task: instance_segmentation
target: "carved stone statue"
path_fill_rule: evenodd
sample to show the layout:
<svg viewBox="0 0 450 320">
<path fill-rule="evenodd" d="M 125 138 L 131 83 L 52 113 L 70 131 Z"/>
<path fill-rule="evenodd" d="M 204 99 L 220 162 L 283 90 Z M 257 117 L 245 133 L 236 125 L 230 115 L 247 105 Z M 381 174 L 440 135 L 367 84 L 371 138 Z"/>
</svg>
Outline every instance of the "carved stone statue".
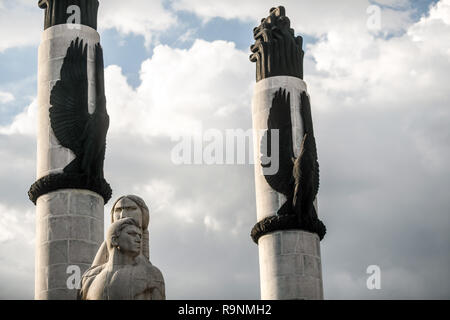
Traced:
<svg viewBox="0 0 450 320">
<path fill-rule="evenodd" d="M 142 243 L 142 234 L 141 227 L 133 217 L 116 220 L 109 228 L 106 237 L 106 243 L 108 251 L 108 259 L 106 263 L 92 267 L 86 271 L 82 278 L 78 297 L 82 300 L 165 300 L 165 286 L 163 277 L 159 269 L 152 265 L 147 259 L 142 257 L 141 253 Z"/>
<path fill-rule="evenodd" d="M 80 24 L 88 26 L 96 30 L 97 28 L 97 15 L 99 4 L 98 0 L 39 0 L 38 5 L 40 8 L 45 9 L 45 15 L 44 30 L 55 25 L 66 24 L 68 19 L 71 14 L 67 12 L 69 7 L 73 5 L 77 6 L 80 10 Z"/>
<path fill-rule="evenodd" d="M 113 205 L 110 213 L 111 215 L 111 224 L 123 218 L 133 218 L 141 229 L 142 235 L 142 239 L 141 254 L 145 259 L 149 260 L 149 234 L 148 229 L 150 217 L 149 216 L 149 210 L 143 199 L 135 195 L 129 195 L 125 196 L 119 197 Z M 92 267 L 106 263 L 109 259 L 108 254 L 108 249 L 105 240 L 102 244 L 92 264 Z"/>
</svg>

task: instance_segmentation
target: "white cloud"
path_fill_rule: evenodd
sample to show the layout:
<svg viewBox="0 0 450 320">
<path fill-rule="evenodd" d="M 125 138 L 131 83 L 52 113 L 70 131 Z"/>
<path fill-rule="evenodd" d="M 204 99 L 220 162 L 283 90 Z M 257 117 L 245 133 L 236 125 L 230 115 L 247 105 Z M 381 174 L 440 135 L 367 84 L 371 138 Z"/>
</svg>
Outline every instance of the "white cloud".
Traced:
<svg viewBox="0 0 450 320">
<path fill-rule="evenodd" d="M 124 35 L 132 34 L 136 35 L 140 35 L 144 37 L 147 46 L 151 43 L 155 35 L 162 31 L 166 30 L 176 23 L 176 17 L 171 12 L 164 8 L 162 1 L 158 0 L 146 1 L 148 0 L 130 0 L 126 1 L 118 0 L 109 0 L 100 2 L 99 17 L 99 26 L 100 30 L 114 28 Z"/>
<path fill-rule="evenodd" d="M 403 8 L 408 6 L 409 2 L 408 0 L 375 0 L 374 2 L 377 4 L 393 7 L 398 8 Z"/>
<path fill-rule="evenodd" d="M 2 284 L 2 289 L 0 289 L 0 299 L 19 299 L 30 298 L 34 288 L 33 284 L 34 260 L 35 214 L 32 210 L 28 209 L 24 211 L 18 208 L 16 208 L 0 203 L 0 211 L 2 214 L 2 219 L 0 219 L 0 281 Z"/>
<path fill-rule="evenodd" d="M 143 198 L 147 199 L 147 204 L 152 212 L 156 212 L 167 209 L 171 204 L 174 199 L 175 194 L 176 190 L 171 184 L 164 180 L 160 179 L 152 179 L 149 183 L 142 185 L 137 185 L 133 187 L 134 193 L 140 195 L 141 193 Z"/>
<path fill-rule="evenodd" d="M 408 28 L 404 35 L 387 39 L 376 38 L 365 31 L 354 29 L 346 33 L 341 33 L 330 31 L 325 38 L 307 48 L 307 55 L 315 60 L 315 67 L 320 73 L 307 77 L 314 99 L 320 99 L 319 106 L 331 108 L 336 105 L 336 99 L 341 99 L 346 106 L 374 108 L 410 108 L 428 104 L 432 101 L 442 103 L 448 95 L 446 88 L 447 71 L 450 67 L 449 54 L 450 45 L 444 40 L 450 36 L 450 24 L 439 18 L 437 14 L 431 14 Z M 447 10 L 447 6 L 440 2 L 433 10 L 440 12 Z M 321 99 L 328 96 L 328 102 Z"/>
<path fill-rule="evenodd" d="M 0 103 L 8 103 L 14 101 L 15 99 L 14 95 L 12 93 L 0 91 Z"/>
<path fill-rule="evenodd" d="M 115 29 L 119 32 L 124 35 L 134 34 L 144 36 L 146 46 L 155 41 L 161 32 L 168 29 L 176 23 L 176 16 L 164 7 L 163 2 L 159 0 L 130 0 L 126 1 L 118 0 L 108 0 L 106 1 L 100 1 L 98 20 L 98 26 L 100 31 L 108 29 Z M 36 1 L 23 0 L 17 1 L 0 0 L 0 53 L 9 48 L 37 45 L 39 44 L 43 30 L 44 18 L 44 10 L 39 8 Z"/>
<path fill-rule="evenodd" d="M 255 1 L 239 1 L 233 0 L 227 1 L 213 2 L 202 0 L 174 0 L 172 6 L 176 10 L 180 10 L 193 12 L 204 19 L 205 22 L 215 17 L 221 17 L 227 19 L 231 19 L 235 18 L 243 20 L 258 20 L 258 17 L 254 16 L 261 12 L 262 7 L 265 13 L 271 6 L 267 1 L 261 1 L 258 3 Z"/>
<path fill-rule="evenodd" d="M 284 0 L 277 2 L 276 6 L 281 5 L 285 7 L 286 11 L 286 15 L 290 18 L 292 27 L 294 28 L 296 33 L 304 35 L 306 34 L 319 37 L 331 31 L 340 32 L 345 32 L 349 29 L 356 28 L 360 30 L 367 30 L 366 24 L 369 17 L 366 11 L 372 2 L 357 0 L 333 1 Z M 206 22 L 215 17 L 219 17 L 227 19 L 239 19 L 243 21 L 253 21 L 255 25 L 259 24 L 260 19 L 267 16 L 270 8 L 275 6 L 272 0 L 251 0 L 247 1 L 233 0 L 215 2 L 204 0 L 174 0 L 173 4 L 173 8 L 177 10 L 183 10 L 195 13 Z M 383 32 L 387 34 L 394 32 L 397 33 L 403 29 L 409 23 L 410 8 L 406 9 L 402 7 L 400 11 L 388 8 L 382 8 L 382 24 Z"/>
<path fill-rule="evenodd" d="M 162 45 L 155 47 L 153 57 L 143 62 L 140 73 L 142 83 L 135 91 L 128 85 L 119 67 L 111 66 L 106 69 L 106 90 L 108 97 L 108 107 L 111 117 L 111 131 L 119 133 L 124 132 L 146 136 L 165 135 L 172 137 L 192 132 L 211 119 L 221 119 L 224 108 L 229 113 L 248 106 L 250 102 L 252 71 L 246 54 L 236 49 L 233 43 L 222 41 L 207 42 L 202 40 L 196 40 L 190 49 L 175 49 Z"/>
<path fill-rule="evenodd" d="M 0 126 L 0 134 L 13 135 L 17 134 L 22 135 L 36 136 L 37 120 L 37 99 L 34 99 L 32 103 L 27 107 L 26 107 L 24 111 L 16 115 L 13 120 L 11 124 L 4 126 Z"/>
<path fill-rule="evenodd" d="M 221 227 L 220 223 L 212 216 L 208 215 L 206 215 L 203 221 L 207 229 L 212 231 L 215 232 L 220 231 Z"/>
<path fill-rule="evenodd" d="M 197 30 L 195 29 L 189 29 L 187 30 L 176 40 L 182 43 L 190 42 L 195 40 L 195 34 Z"/>
<path fill-rule="evenodd" d="M 413 41 L 418 43 L 417 45 L 422 47 L 423 50 L 427 50 L 426 54 L 443 55 L 450 55 L 450 45 L 447 41 L 442 41 L 442 36 L 448 34 L 450 27 L 450 0 L 442 0 L 430 9 L 429 15 L 423 17 L 414 25 L 409 28 L 408 34 Z"/>
<path fill-rule="evenodd" d="M 35 214 L 30 210 L 28 210 L 24 213 L 17 210 L 17 209 L 8 207 L 1 203 L 0 204 L 0 212 L 2 212 L 2 219 L 0 219 L 0 245 L 2 245 L 6 242 L 10 241 L 25 240 L 30 246 L 34 244 L 34 218 Z"/>
<path fill-rule="evenodd" d="M 6 0 L 0 0 L 0 53 L 9 48 L 36 45 L 40 42 L 40 35 L 43 29 L 43 18 L 41 10 L 37 6 L 37 1 L 23 1 L 25 0 L 11 2 Z"/>
<path fill-rule="evenodd" d="M 413 22 L 411 16 L 413 9 L 406 7 L 407 8 L 394 9 L 382 7 L 381 9 L 380 16 L 381 20 L 380 29 L 378 32 L 378 34 L 383 36 L 398 35 L 403 33 Z"/>
<path fill-rule="evenodd" d="M 449 25 L 450 23 L 450 1 L 448 0 L 440 0 L 436 5 L 431 7 L 430 10 L 429 15 L 430 19 L 435 19 L 442 20 L 445 24 Z M 426 20 L 426 18 L 425 18 L 421 20 Z"/>
</svg>

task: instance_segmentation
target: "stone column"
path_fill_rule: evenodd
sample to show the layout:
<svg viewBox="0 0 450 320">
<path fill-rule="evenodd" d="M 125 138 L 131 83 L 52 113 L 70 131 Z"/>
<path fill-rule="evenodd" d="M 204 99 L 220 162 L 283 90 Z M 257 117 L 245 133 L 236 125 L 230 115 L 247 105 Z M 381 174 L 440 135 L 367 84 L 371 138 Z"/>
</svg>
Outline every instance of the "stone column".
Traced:
<svg viewBox="0 0 450 320">
<path fill-rule="evenodd" d="M 104 193 L 83 183 L 77 176 L 64 174 L 64 169 L 75 157 L 74 153 L 60 144 L 52 129 L 49 112 L 52 88 L 60 78 L 60 71 L 69 46 L 77 37 L 88 44 L 87 67 L 89 83 L 88 108 L 91 114 L 95 108 L 95 52 L 93 48 L 100 40 L 99 34 L 91 27 L 79 24 L 61 24 L 66 13 L 65 8 L 60 8 L 58 12 L 46 13 L 45 29 L 39 49 L 38 68 L 38 113 L 37 152 L 37 182 L 30 188 L 29 195 L 36 207 L 35 299 L 62 299 L 69 300 L 77 298 L 77 288 L 73 286 L 73 281 L 81 280 L 77 275 L 82 275 L 88 268 L 92 262 L 98 249 L 104 238 L 104 202 L 110 198 L 109 186 L 104 181 Z M 38 2 L 43 9 L 56 8 L 53 0 L 42 0 Z M 97 3 L 92 14 L 97 14 L 98 1 L 94 0 L 86 3 Z M 72 5 L 71 1 L 65 1 L 66 6 Z M 71 275 L 75 276 L 72 278 L 68 286 L 68 280 Z M 74 1 L 82 5 L 86 1 Z"/>
<path fill-rule="evenodd" d="M 307 86 L 303 79 L 303 54 L 301 37 L 294 37 L 294 32 L 289 26 L 289 20 L 285 15 L 284 7 L 271 8 L 269 17 L 263 19 L 261 25 L 254 29 L 255 43 L 251 48 L 253 53 L 250 58 L 252 62 L 256 62 L 257 76 L 252 103 L 252 115 L 254 134 L 255 188 L 256 194 L 257 222 L 252 231 L 252 238 L 259 246 L 261 299 L 323 299 L 323 290 L 320 251 L 320 239 L 324 236 L 325 228 L 318 218 L 312 224 L 301 224 L 297 218 L 298 212 L 291 206 L 287 215 L 278 215 L 279 208 L 288 200 L 285 195 L 274 190 L 264 175 L 261 159 L 261 138 L 268 129 L 268 120 L 271 109 L 275 107 L 272 102 L 276 92 L 283 88 L 290 97 L 290 118 L 292 129 L 292 139 L 293 155 L 296 159 L 300 156 L 302 139 L 305 132 L 301 111 L 302 107 L 301 95 L 307 91 Z M 292 182 L 286 179 L 285 184 L 293 186 Z M 313 203 L 317 213 L 317 199 Z M 292 178 L 292 168 L 288 172 Z M 279 153 L 287 151 L 279 149 Z"/>
</svg>

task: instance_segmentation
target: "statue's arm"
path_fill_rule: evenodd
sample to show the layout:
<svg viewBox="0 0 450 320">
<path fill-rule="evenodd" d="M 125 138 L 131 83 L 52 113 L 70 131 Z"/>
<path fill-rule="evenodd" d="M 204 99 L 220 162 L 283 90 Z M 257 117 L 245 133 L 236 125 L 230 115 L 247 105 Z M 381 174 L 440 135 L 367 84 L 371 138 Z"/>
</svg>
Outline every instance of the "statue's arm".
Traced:
<svg viewBox="0 0 450 320">
<path fill-rule="evenodd" d="M 77 300 L 86 300 L 87 298 L 88 292 L 91 285 L 97 275 L 103 270 L 103 266 L 97 266 L 93 267 L 91 266 L 82 276 L 81 282 L 80 284 L 80 288 L 77 293 Z"/>
<path fill-rule="evenodd" d="M 148 270 L 150 274 L 148 275 L 148 279 L 153 279 L 149 282 L 148 286 L 151 291 L 151 300 L 166 300 L 165 288 L 165 284 L 163 276 L 160 270 L 156 267 L 152 265 L 151 266 Z"/>
<path fill-rule="evenodd" d="M 166 300 L 165 293 L 165 286 L 163 281 L 159 286 L 155 287 L 152 292 L 152 296 L 151 299 L 154 300 Z"/>
</svg>

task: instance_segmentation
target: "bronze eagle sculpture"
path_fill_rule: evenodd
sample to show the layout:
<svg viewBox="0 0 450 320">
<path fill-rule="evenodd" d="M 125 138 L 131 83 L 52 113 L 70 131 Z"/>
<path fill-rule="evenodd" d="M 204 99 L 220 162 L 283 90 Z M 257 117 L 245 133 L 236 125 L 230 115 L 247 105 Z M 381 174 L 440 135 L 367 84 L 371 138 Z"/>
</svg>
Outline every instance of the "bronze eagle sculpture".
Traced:
<svg viewBox="0 0 450 320">
<path fill-rule="evenodd" d="M 106 100 L 104 86 L 104 73 L 103 52 L 100 44 L 95 44 L 95 80 L 96 86 L 95 91 L 96 103 L 94 112 L 90 114 L 88 108 L 88 78 L 87 65 L 88 45 L 78 38 L 72 41 L 63 62 L 59 79 L 51 90 L 50 101 L 51 106 L 49 110 L 51 126 L 57 139 L 62 146 L 71 150 L 75 154 L 76 158 L 64 168 L 64 173 L 87 175 L 87 180 L 96 180 L 103 179 L 103 167 L 105 155 L 106 137 L 109 126 L 109 118 L 106 108 Z"/>
<path fill-rule="evenodd" d="M 325 232 L 324 227 L 318 218 L 314 204 L 319 188 L 319 168 L 316 145 L 314 136 L 309 97 L 304 91 L 300 97 L 301 104 L 300 113 L 303 124 L 304 132 L 301 143 L 299 156 L 295 158 L 293 146 L 290 94 L 281 88 L 274 94 L 267 122 L 267 130 L 261 140 L 261 163 L 265 179 L 271 188 L 285 196 L 287 200 L 277 211 L 277 216 L 295 216 L 296 222 L 291 226 L 319 233 L 319 236 Z M 267 170 L 272 165 L 272 161 L 264 163 L 263 159 L 269 159 L 273 156 L 271 148 L 272 144 L 272 133 L 273 129 L 278 130 L 279 141 L 278 164 L 278 170 L 274 173 Z"/>
</svg>

